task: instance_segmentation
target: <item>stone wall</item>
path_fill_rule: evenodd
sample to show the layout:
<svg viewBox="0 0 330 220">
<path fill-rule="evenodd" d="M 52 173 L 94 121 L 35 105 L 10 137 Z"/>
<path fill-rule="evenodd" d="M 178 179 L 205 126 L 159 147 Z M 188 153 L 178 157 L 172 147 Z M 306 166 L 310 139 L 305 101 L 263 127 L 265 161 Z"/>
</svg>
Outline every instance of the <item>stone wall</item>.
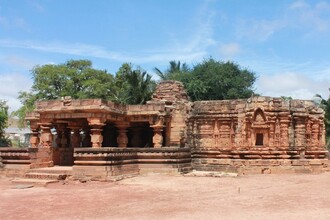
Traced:
<svg viewBox="0 0 330 220">
<path fill-rule="evenodd" d="M 270 167 L 292 167 L 297 166 L 308 167 L 307 170 L 315 170 L 315 166 L 323 167 L 327 166 L 325 145 L 325 129 L 323 119 L 323 110 L 317 107 L 312 101 L 294 100 L 284 100 L 280 98 L 260 97 L 255 97 L 245 100 L 204 101 L 195 102 L 189 122 L 188 135 L 188 144 L 192 150 L 192 164 L 195 169 L 200 170 L 233 170 L 243 172 L 241 168 L 254 167 L 259 167 L 257 172 L 264 172 L 263 169 L 270 170 Z M 313 169 L 311 167 L 313 163 Z"/>
<path fill-rule="evenodd" d="M 151 101 L 148 102 L 148 104 L 157 103 L 165 103 L 165 108 L 168 115 L 170 115 L 169 119 L 166 123 L 167 135 L 167 146 L 178 147 L 184 147 L 186 141 L 187 135 L 186 130 L 187 122 L 191 109 L 191 103 L 187 94 L 181 82 L 168 80 L 159 83 L 153 96 Z"/>
<path fill-rule="evenodd" d="M 184 148 L 125 148 L 127 149 L 119 148 L 76 148 L 74 151 L 74 156 L 75 158 L 73 170 L 74 178 L 78 179 L 83 178 L 89 178 L 93 180 L 101 180 L 105 181 L 113 179 L 117 176 L 134 175 L 142 173 L 148 173 L 152 172 L 161 173 L 185 173 L 191 171 L 191 164 L 190 149 Z"/>
</svg>

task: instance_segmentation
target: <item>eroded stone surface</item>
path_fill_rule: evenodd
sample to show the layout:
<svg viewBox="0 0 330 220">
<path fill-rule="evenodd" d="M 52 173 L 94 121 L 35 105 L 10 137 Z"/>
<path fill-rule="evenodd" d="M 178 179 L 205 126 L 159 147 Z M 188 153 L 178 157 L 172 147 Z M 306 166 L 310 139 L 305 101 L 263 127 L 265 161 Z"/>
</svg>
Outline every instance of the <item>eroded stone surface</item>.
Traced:
<svg viewBox="0 0 330 220">
<path fill-rule="evenodd" d="M 144 105 L 121 105 L 99 99 L 79 100 L 73 100 L 69 97 L 65 97 L 61 100 L 57 100 L 37 102 L 35 111 L 27 115 L 32 130 L 31 143 L 31 149 L 19 151 L 0 149 L 0 154 L 4 159 L 4 164 L 13 163 L 27 164 L 32 168 L 60 165 L 74 165 L 76 170 L 82 175 L 87 173 L 95 179 L 106 179 L 110 176 L 142 172 L 166 170 L 184 172 L 191 170 L 190 164 L 195 170 L 203 171 L 247 173 L 316 172 L 321 172 L 328 169 L 328 161 L 326 157 L 325 140 L 324 112 L 311 101 L 299 100 L 285 100 L 280 98 L 262 97 L 252 97 L 248 99 L 205 101 L 190 102 L 181 82 L 172 81 L 163 81 L 158 86 L 151 100 Z M 173 149 L 189 149 L 174 153 Z"/>
</svg>

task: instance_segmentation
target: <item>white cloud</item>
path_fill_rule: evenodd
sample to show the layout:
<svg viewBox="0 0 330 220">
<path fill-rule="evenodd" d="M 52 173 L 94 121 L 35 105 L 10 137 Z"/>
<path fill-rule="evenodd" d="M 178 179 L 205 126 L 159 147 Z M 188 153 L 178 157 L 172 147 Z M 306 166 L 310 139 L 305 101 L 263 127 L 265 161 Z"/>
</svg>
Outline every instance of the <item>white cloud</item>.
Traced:
<svg viewBox="0 0 330 220">
<path fill-rule="evenodd" d="M 107 48 L 100 46 L 81 43 L 61 42 L 57 41 L 47 42 L 41 42 L 25 40 L 20 41 L 9 39 L 0 39 L 0 47 L 7 47 L 28 49 L 54 53 L 66 54 L 71 55 L 86 56 L 111 60 L 121 62 L 125 62 L 129 61 L 135 63 L 140 63 L 167 62 L 170 60 L 180 60 L 186 62 L 190 62 L 199 60 L 208 55 L 207 49 L 211 46 L 217 44 L 213 38 L 213 21 L 216 13 L 211 8 L 209 4 L 213 1 L 204 1 L 197 14 L 193 22 L 195 28 L 189 31 L 190 34 L 186 34 L 184 38 L 173 38 L 171 42 L 167 42 L 168 46 L 164 44 L 159 46 L 156 50 L 150 50 L 150 48 L 144 48 L 146 49 L 132 52 L 120 52 L 108 50 Z M 30 4 L 34 3 L 32 0 Z"/>
<path fill-rule="evenodd" d="M 243 38 L 247 37 L 253 39 L 259 40 L 260 41 L 264 41 L 271 37 L 274 33 L 286 27 L 287 25 L 286 21 L 281 19 L 277 19 L 279 20 L 247 20 L 241 21 L 241 22 L 237 31 L 237 35 L 239 38 Z"/>
<path fill-rule="evenodd" d="M 0 74 L 0 81 L 2 85 L 0 88 L 0 99 L 6 100 L 9 107 L 10 107 L 9 111 L 13 111 L 18 109 L 21 105 L 18 99 L 17 99 L 19 91 L 29 91 L 32 85 L 32 80 L 25 76 L 25 75 L 18 73 L 3 73 L 5 74 Z"/>
<path fill-rule="evenodd" d="M 241 52 L 241 48 L 239 44 L 237 43 L 227 43 L 229 44 L 224 44 L 220 45 L 220 54 L 224 57 L 222 58 L 228 59 L 232 58 Z"/>
<path fill-rule="evenodd" d="M 29 59 L 17 56 L 6 56 L 2 58 L 0 58 L 0 61 L 6 63 L 7 66 L 8 64 L 16 68 L 17 67 L 23 68 L 28 70 L 33 69 L 31 68 L 37 64 L 36 62 Z"/>
<path fill-rule="evenodd" d="M 330 28 L 330 3 L 324 1 L 318 2 L 314 4 L 309 4 L 304 1 L 299 1 L 294 2 L 286 7 L 283 12 L 273 19 L 264 20 L 248 19 L 242 19 L 239 24 L 236 32 L 239 38 L 243 38 L 247 37 L 253 39 L 261 41 L 265 41 L 275 34 L 283 29 L 287 28 L 300 30 L 306 33 L 301 36 L 314 36 L 322 32 L 328 31 Z"/>
<path fill-rule="evenodd" d="M 276 97 L 285 96 L 290 96 L 297 99 L 312 99 L 315 94 L 319 94 L 324 97 L 328 97 L 329 93 L 328 89 L 330 86 L 330 79 L 316 80 L 315 77 L 307 76 L 303 74 L 294 72 L 287 72 L 285 73 L 281 73 L 269 75 L 261 75 L 258 80 L 256 85 L 257 89 L 257 92 L 261 93 L 261 95 L 272 96 Z"/>
</svg>

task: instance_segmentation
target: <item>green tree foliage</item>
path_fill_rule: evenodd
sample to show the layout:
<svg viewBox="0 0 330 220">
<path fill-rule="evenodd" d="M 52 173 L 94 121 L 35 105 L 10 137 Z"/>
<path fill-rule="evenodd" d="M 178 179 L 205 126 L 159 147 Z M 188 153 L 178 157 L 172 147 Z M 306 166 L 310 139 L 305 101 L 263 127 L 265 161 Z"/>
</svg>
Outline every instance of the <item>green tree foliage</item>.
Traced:
<svg viewBox="0 0 330 220">
<path fill-rule="evenodd" d="M 113 76 L 105 70 L 99 70 L 93 69 L 91 61 L 87 60 L 70 60 L 63 64 L 56 65 L 50 64 L 41 66 L 37 66 L 32 70 L 33 80 L 32 92 L 36 95 L 38 100 L 47 100 L 58 99 L 64 96 L 70 96 L 75 99 L 84 98 L 102 98 L 107 99 L 111 94 L 111 90 L 113 83 Z"/>
<path fill-rule="evenodd" d="M 197 65 L 193 68 L 192 75 L 192 83 L 198 85 L 189 85 L 190 81 L 188 84 L 188 92 L 193 100 L 217 100 L 230 99 L 245 98 L 250 97 L 253 93 L 253 85 L 256 79 L 255 74 L 251 72 L 246 69 L 242 69 L 236 64 L 232 62 L 221 62 L 210 58 Z"/>
<path fill-rule="evenodd" d="M 326 134 L 327 144 L 326 144 L 328 149 L 330 149 L 330 94 L 328 98 L 329 99 L 325 99 L 320 96 L 321 95 L 315 95 L 320 98 L 321 98 L 321 106 L 324 110 L 325 112 L 325 116 L 324 120 L 326 128 Z M 330 89 L 329 90 L 330 92 Z"/>
<path fill-rule="evenodd" d="M 34 67 L 32 71 L 33 84 L 30 92 L 21 91 L 18 98 L 19 98 L 23 106 L 12 114 L 19 117 L 20 125 L 23 126 L 26 113 L 31 111 L 35 108 L 34 103 L 38 100 L 46 100 L 59 99 L 64 96 L 70 96 L 75 99 L 90 98 L 97 98 L 110 99 L 112 91 L 114 80 L 112 75 L 107 73 L 107 71 L 93 69 L 91 61 L 87 60 L 70 60 L 65 63 L 56 65 L 52 64 L 48 64 Z"/>
<path fill-rule="evenodd" d="M 169 67 L 163 72 L 157 68 L 155 67 L 154 69 L 155 73 L 159 76 L 161 80 L 178 80 L 178 78 L 180 78 L 182 74 L 185 74 L 190 72 L 190 70 L 187 64 L 183 62 L 182 66 L 180 61 L 174 61 L 174 60 L 169 62 Z"/>
<path fill-rule="evenodd" d="M 6 101 L 2 100 L 0 100 L 0 147 L 8 146 L 9 145 L 9 141 L 5 136 L 5 128 L 7 127 L 8 117 L 8 106 L 6 105 Z"/>
<path fill-rule="evenodd" d="M 150 99 L 155 87 L 155 82 L 151 80 L 151 76 L 140 68 L 133 70 L 132 65 L 125 63 L 122 66 L 114 77 L 105 70 L 99 70 L 92 68 L 92 63 L 88 60 L 70 60 L 65 63 L 56 65 L 50 64 L 35 67 L 32 71 L 33 84 L 30 92 L 20 92 L 18 97 L 23 105 L 22 107 L 12 114 L 19 117 L 21 127 L 24 123 L 24 118 L 27 112 L 31 112 L 35 108 L 34 103 L 39 100 L 48 100 L 59 99 L 65 96 L 70 96 L 74 99 L 99 98 L 125 104 L 141 104 Z"/>
<path fill-rule="evenodd" d="M 153 93 L 155 89 L 156 83 L 152 79 L 151 75 L 147 74 L 147 72 L 138 67 L 137 69 L 133 69 L 132 64 L 124 63 L 116 74 L 115 79 L 115 90 L 114 97 L 113 101 L 118 102 L 124 104 L 142 104 L 146 103 L 146 101 L 150 100 Z"/>
<path fill-rule="evenodd" d="M 180 68 L 180 62 L 170 61 L 170 67 L 163 73 L 155 68 L 156 74 L 163 80 L 169 79 L 182 81 L 189 95 L 193 101 L 200 100 L 219 100 L 228 99 L 247 98 L 254 94 L 253 87 L 256 77 L 254 73 L 246 69 L 242 69 L 236 64 L 232 62 L 221 62 L 210 58 L 194 66 L 191 71 L 185 64 L 184 68 Z"/>
</svg>

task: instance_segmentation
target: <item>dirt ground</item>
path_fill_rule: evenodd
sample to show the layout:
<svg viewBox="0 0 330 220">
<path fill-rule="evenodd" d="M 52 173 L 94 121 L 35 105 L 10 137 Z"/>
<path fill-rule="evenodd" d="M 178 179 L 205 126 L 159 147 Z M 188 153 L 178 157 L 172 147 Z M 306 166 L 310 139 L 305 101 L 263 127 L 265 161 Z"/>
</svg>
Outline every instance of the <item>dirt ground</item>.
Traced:
<svg viewBox="0 0 330 220">
<path fill-rule="evenodd" d="M 253 175 L 237 177 L 192 177 L 157 175 L 140 176 L 123 180 L 118 182 L 93 182 L 81 183 L 72 181 L 67 184 L 59 183 L 51 184 L 46 187 L 37 187 L 21 189 L 16 189 L 17 185 L 11 184 L 8 178 L 0 177 L 0 207 L 1 219 L 115 219 L 284 219 L 330 219 L 330 173 L 317 174 L 269 175 Z"/>
</svg>

